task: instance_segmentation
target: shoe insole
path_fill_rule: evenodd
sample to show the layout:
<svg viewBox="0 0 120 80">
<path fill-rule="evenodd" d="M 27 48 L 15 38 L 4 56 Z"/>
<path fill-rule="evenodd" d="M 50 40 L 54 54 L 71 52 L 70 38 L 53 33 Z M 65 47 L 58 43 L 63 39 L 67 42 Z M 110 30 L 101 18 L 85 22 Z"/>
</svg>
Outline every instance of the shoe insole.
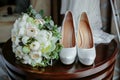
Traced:
<svg viewBox="0 0 120 80">
<path fill-rule="evenodd" d="M 84 20 L 80 20 L 79 26 L 78 30 L 79 28 L 78 33 L 78 43 L 77 43 L 79 48 L 89 48 L 93 47 L 93 42 L 92 35 L 89 24 Z"/>
<path fill-rule="evenodd" d="M 67 16 L 63 26 L 64 26 L 63 29 L 64 27 L 63 38 L 63 42 L 62 43 L 65 48 L 69 48 L 75 46 L 75 37 L 74 26 L 73 22 L 72 15 L 68 14 L 68 16 Z"/>
</svg>

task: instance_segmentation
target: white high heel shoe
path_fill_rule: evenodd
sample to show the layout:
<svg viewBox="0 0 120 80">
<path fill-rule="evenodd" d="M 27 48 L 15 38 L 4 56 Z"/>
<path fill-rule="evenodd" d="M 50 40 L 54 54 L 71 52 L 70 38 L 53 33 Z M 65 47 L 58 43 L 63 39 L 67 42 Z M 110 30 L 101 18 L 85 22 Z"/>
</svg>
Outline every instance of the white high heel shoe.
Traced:
<svg viewBox="0 0 120 80">
<path fill-rule="evenodd" d="M 76 41 L 75 34 L 74 23 L 72 13 L 69 11 L 67 11 L 64 18 L 62 26 L 62 32 L 61 30 L 62 34 L 62 38 L 60 42 L 63 46 L 63 48 L 60 53 L 60 55 L 59 53 L 60 59 L 62 63 L 67 65 L 72 64 L 75 60 L 77 54 L 76 51 Z"/>
<path fill-rule="evenodd" d="M 94 42 L 92 33 L 88 18 L 86 13 L 84 12 L 83 12 L 80 17 L 79 20 L 78 24 L 77 39 L 78 54 L 79 61 L 83 64 L 86 65 L 92 65 L 93 64 L 96 57 L 96 52 Z"/>
</svg>

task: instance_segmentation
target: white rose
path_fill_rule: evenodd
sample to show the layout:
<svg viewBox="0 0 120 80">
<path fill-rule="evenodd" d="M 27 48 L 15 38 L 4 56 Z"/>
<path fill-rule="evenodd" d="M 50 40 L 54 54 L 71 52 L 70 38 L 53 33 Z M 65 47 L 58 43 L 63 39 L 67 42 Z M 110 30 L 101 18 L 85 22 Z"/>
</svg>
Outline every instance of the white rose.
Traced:
<svg viewBox="0 0 120 80">
<path fill-rule="evenodd" d="M 16 57 L 22 58 L 23 56 L 22 48 L 23 47 L 20 46 L 16 47 L 15 53 Z"/>
<path fill-rule="evenodd" d="M 30 45 L 30 49 L 34 51 L 38 50 L 40 47 L 40 43 L 36 41 L 34 43 L 33 41 Z"/>
<path fill-rule="evenodd" d="M 45 30 L 41 30 L 39 33 L 40 36 L 43 37 L 47 37 L 47 31 Z"/>
<path fill-rule="evenodd" d="M 45 23 L 44 19 L 37 19 L 41 25 L 44 25 Z"/>
<path fill-rule="evenodd" d="M 35 37 L 38 33 L 38 29 L 36 27 L 32 27 L 30 26 L 26 28 L 26 35 L 30 37 Z"/>
<path fill-rule="evenodd" d="M 31 58 L 29 57 L 31 56 L 25 55 L 23 57 L 24 60 L 23 61 L 24 64 L 31 64 L 32 62 Z"/>
<path fill-rule="evenodd" d="M 44 25 L 45 23 L 46 22 L 42 19 L 35 19 L 35 24 L 39 25 L 38 24 Z"/>
<path fill-rule="evenodd" d="M 15 42 L 16 40 L 16 36 L 12 35 L 11 38 L 12 42 Z"/>
<path fill-rule="evenodd" d="M 15 39 L 15 45 L 19 45 L 20 40 L 18 39 L 21 38 L 17 36 Z"/>
<path fill-rule="evenodd" d="M 14 26 L 11 31 L 11 35 L 17 36 L 19 31 L 19 28 Z"/>
<path fill-rule="evenodd" d="M 41 57 L 42 53 L 39 51 L 34 51 L 30 53 L 30 57 L 33 59 L 39 59 Z"/>
<path fill-rule="evenodd" d="M 47 33 L 47 38 L 50 39 L 52 38 L 52 32 L 50 31 L 48 32 Z"/>
<path fill-rule="evenodd" d="M 29 16 L 26 14 L 24 14 L 22 18 L 23 21 L 26 21 Z"/>
<path fill-rule="evenodd" d="M 29 38 L 28 36 L 23 36 L 22 40 L 23 44 L 26 44 Z"/>
<path fill-rule="evenodd" d="M 43 42 L 47 42 L 50 37 L 51 39 L 52 34 L 45 30 L 40 30 L 42 31 L 39 31 L 38 35 L 35 37 L 40 43 Z"/>
<path fill-rule="evenodd" d="M 18 35 L 20 36 L 24 36 L 25 34 L 25 29 L 26 28 L 22 27 L 19 29 L 19 31 Z"/>
<path fill-rule="evenodd" d="M 18 27 L 18 25 L 20 21 L 19 22 L 20 18 L 18 18 L 15 22 L 13 26 L 15 26 L 12 28 L 17 29 Z"/>
<path fill-rule="evenodd" d="M 15 54 L 16 49 L 17 45 L 16 47 L 15 43 L 12 43 L 12 49 Z"/>
<path fill-rule="evenodd" d="M 38 57 L 40 58 L 34 60 L 36 64 L 37 63 L 41 63 L 42 59 L 42 57 Z"/>
<path fill-rule="evenodd" d="M 11 35 L 13 36 L 17 35 L 17 29 L 13 28 L 11 31 Z"/>
<path fill-rule="evenodd" d="M 58 38 L 54 37 L 52 37 L 51 40 L 54 44 L 55 43 L 58 41 Z"/>
<path fill-rule="evenodd" d="M 43 42 L 45 43 L 44 48 L 48 47 L 51 43 L 50 41 L 46 41 L 48 42 Z"/>
<path fill-rule="evenodd" d="M 40 44 L 43 43 L 47 42 L 48 41 L 46 37 L 36 36 L 36 38 Z"/>
<path fill-rule="evenodd" d="M 27 23 L 25 22 L 27 21 L 20 21 L 18 25 L 19 28 L 24 27 L 25 27 Z"/>
</svg>

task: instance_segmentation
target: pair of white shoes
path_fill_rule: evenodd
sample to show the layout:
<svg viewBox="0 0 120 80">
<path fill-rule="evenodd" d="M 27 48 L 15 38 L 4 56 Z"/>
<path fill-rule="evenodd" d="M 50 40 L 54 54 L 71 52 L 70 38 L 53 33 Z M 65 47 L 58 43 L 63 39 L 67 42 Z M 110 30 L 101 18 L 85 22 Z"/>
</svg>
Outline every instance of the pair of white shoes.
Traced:
<svg viewBox="0 0 120 80">
<path fill-rule="evenodd" d="M 59 56 L 60 54 L 60 59 L 63 64 L 69 65 L 73 63 L 74 63 L 74 62 L 76 59 L 77 56 L 79 60 L 82 64 L 87 65 L 92 65 L 94 63 L 96 56 L 96 52 L 94 43 L 93 38 L 92 32 L 91 29 L 88 18 L 86 12 L 83 12 L 80 16 L 79 20 L 77 21 L 79 21 L 77 26 L 78 26 L 77 32 L 77 36 L 76 36 L 74 24 L 73 16 L 71 12 L 69 11 L 66 12 L 66 13 L 63 21 L 61 33 L 62 33 L 62 40 L 61 38 L 60 42 L 63 46 L 63 48 L 60 53 Z"/>
</svg>

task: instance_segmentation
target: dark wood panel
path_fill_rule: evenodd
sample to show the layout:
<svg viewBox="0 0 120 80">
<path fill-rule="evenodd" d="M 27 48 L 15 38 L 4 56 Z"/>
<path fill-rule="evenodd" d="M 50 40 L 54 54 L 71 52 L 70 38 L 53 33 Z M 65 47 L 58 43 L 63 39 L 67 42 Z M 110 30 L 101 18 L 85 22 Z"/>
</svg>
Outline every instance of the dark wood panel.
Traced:
<svg viewBox="0 0 120 80">
<path fill-rule="evenodd" d="M 51 0 L 51 15 L 55 23 L 56 24 L 60 26 L 61 26 L 62 19 L 60 13 L 61 4 L 61 0 Z"/>
</svg>

